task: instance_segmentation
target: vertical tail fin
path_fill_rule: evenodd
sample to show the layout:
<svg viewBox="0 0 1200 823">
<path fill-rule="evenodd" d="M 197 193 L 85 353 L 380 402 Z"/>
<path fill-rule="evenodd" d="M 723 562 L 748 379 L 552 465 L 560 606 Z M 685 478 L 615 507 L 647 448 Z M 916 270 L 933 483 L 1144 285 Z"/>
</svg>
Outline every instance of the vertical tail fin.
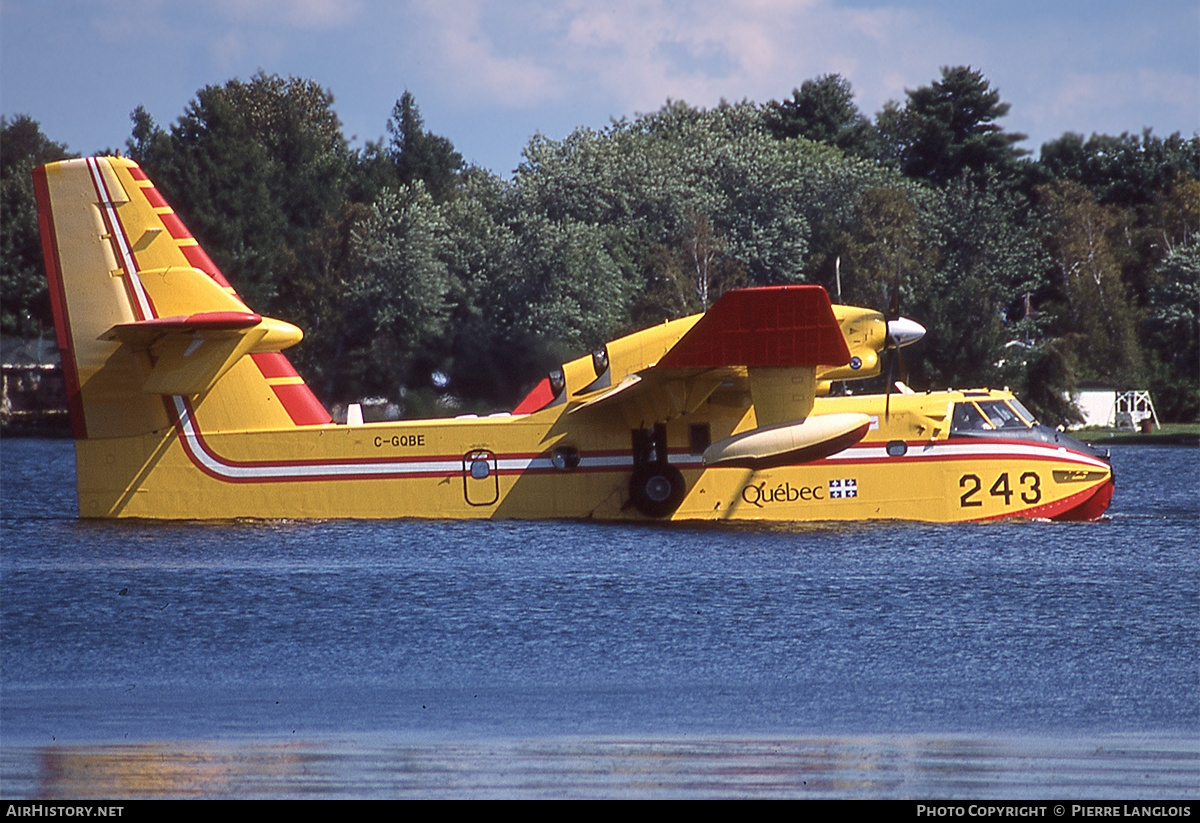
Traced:
<svg viewBox="0 0 1200 823">
<path fill-rule="evenodd" d="M 121 158 L 91 158 L 50 164 L 34 171 L 40 226 L 59 347 L 62 354 L 73 429 L 76 439 L 132 436 L 165 429 L 174 423 L 175 397 L 183 398 L 208 431 L 254 430 L 329 423 L 330 417 L 279 351 L 301 340 L 299 328 L 261 316 L 248 309 L 135 162 Z"/>
</svg>

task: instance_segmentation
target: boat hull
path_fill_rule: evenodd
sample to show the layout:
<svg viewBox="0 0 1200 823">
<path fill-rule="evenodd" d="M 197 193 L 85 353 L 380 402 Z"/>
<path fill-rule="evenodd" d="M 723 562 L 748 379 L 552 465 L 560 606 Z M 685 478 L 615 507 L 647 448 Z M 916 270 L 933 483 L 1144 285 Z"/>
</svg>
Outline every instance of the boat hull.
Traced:
<svg viewBox="0 0 1200 823">
<path fill-rule="evenodd" d="M 77 441 L 80 516 L 86 517 L 136 517 L 174 519 L 253 518 L 567 518 L 738 521 L 853 521 L 885 519 L 949 522 L 1008 518 L 1093 519 L 1103 514 L 1113 490 L 1110 466 L 1097 457 L 1046 444 L 1003 440 L 867 441 L 808 463 L 764 468 L 705 466 L 701 454 L 675 448 L 666 456 L 685 484 L 677 509 L 653 519 L 632 506 L 629 485 L 634 459 L 618 433 L 578 442 L 555 432 L 555 418 L 549 416 L 314 427 L 284 431 L 205 434 L 196 427 L 181 402 L 174 429 L 140 437 Z M 671 432 L 673 442 L 686 442 L 686 429 Z"/>
</svg>

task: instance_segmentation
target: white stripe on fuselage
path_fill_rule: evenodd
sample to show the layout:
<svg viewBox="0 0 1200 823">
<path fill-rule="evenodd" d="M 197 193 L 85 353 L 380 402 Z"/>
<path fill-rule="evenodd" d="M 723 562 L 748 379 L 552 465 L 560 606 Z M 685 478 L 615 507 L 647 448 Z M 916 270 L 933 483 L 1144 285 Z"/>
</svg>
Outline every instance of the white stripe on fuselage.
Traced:
<svg viewBox="0 0 1200 823">
<path fill-rule="evenodd" d="M 138 275 L 137 266 L 130 245 L 109 190 L 96 158 L 89 158 L 86 162 L 99 198 L 98 206 L 102 209 L 116 245 L 121 264 L 125 272 L 136 300 L 141 319 L 150 319 L 155 316 L 151 304 Z"/>
<path fill-rule="evenodd" d="M 178 420 L 182 442 L 192 461 L 215 476 L 233 482 L 305 480 L 326 480 L 456 474 L 464 470 L 464 458 L 441 456 L 429 459 L 335 460 L 316 462 L 233 461 L 216 454 L 200 433 L 189 405 L 183 397 L 171 397 Z M 862 463 L 936 460 L 1022 458 L 1061 459 L 1102 469 L 1109 468 L 1102 461 L 1053 446 L 1005 442 L 1001 443 L 942 443 L 926 446 L 919 455 L 914 447 L 905 458 L 889 457 L 883 447 L 869 446 L 852 448 L 809 465 L 823 464 L 844 467 Z M 550 457 L 496 456 L 494 469 L 505 474 L 551 470 Z M 595 456 L 582 456 L 578 470 L 617 470 L 633 468 L 632 455 L 603 454 Z M 680 467 L 702 467 L 701 457 L 693 455 L 673 455 L 671 463 Z"/>
</svg>

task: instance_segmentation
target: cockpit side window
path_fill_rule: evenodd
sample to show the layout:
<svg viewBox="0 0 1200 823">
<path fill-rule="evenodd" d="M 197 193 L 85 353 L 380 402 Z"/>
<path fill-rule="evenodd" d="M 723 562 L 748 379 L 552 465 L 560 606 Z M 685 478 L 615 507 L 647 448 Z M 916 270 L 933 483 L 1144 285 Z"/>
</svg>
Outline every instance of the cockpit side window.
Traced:
<svg viewBox="0 0 1200 823">
<path fill-rule="evenodd" d="M 985 431 L 992 430 L 993 426 L 988 420 L 972 402 L 961 402 L 955 404 L 952 419 L 951 432 L 978 431 Z"/>
<path fill-rule="evenodd" d="M 994 428 L 1001 429 L 1019 428 L 1021 429 L 1028 428 L 1028 424 L 1006 403 L 1000 400 L 979 402 L 979 407 L 988 418 Z"/>
</svg>

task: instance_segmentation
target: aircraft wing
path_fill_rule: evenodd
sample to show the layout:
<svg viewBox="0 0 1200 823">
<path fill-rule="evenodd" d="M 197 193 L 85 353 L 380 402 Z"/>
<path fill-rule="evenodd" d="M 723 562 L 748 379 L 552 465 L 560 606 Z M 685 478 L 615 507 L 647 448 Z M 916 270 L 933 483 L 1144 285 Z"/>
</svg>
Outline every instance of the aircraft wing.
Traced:
<svg viewBox="0 0 1200 823">
<path fill-rule="evenodd" d="M 826 291 L 820 286 L 796 285 L 735 290 L 725 293 L 709 311 L 658 361 L 657 368 L 716 368 L 730 366 L 773 368 L 813 367 L 848 363 L 851 356 Z"/>
<path fill-rule="evenodd" d="M 825 290 L 818 286 L 799 285 L 744 289 L 727 292 L 654 363 L 618 379 L 617 384 L 581 396 L 572 412 L 620 404 L 629 422 L 647 425 L 694 410 L 720 386 L 749 385 L 760 426 L 802 419 L 811 410 L 815 389 L 815 369 L 819 366 L 838 366 L 849 362 L 851 355 Z"/>
</svg>

